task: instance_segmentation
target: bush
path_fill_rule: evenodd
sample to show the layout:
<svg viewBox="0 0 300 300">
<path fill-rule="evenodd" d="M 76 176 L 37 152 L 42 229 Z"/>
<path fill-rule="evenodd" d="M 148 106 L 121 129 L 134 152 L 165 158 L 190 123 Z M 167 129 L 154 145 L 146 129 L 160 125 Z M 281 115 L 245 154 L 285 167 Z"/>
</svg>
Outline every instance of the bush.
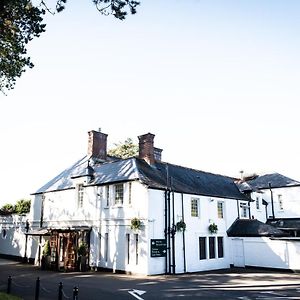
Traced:
<svg viewBox="0 0 300 300">
<path fill-rule="evenodd" d="M 77 250 L 78 255 L 81 256 L 85 256 L 87 253 L 87 245 L 85 243 L 81 243 Z"/>
<path fill-rule="evenodd" d="M 45 242 L 45 244 L 43 248 L 43 256 L 49 256 L 51 252 L 50 249 L 50 244 L 48 240 Z"/>
</svg>

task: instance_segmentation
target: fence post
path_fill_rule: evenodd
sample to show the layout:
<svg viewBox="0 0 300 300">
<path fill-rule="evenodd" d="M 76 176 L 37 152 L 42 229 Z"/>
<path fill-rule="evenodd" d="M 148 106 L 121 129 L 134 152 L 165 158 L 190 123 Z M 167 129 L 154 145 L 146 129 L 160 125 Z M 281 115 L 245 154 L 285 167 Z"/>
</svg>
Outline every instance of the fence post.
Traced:
<svg viewBox="0 0 300 300">
<path fill-rule="evenodd" d="M 38 276 L 36 281 L 35 296 L 35 300 L 39 300 L 39 296 L 40 284 L 40 280 Z"/>
<path fill-rule="evenodd" d="M 7 294 L 10 294 L 11 290 L 11 286 L 12 280 L 11 276 L 8 276 L 7 292 Z"/>
<path fill-rule="evenodd" d="M 73 300 L 78 300 L 78 287 L 75 286 L 73 289 Z"/>
<path fill-rule="evenodd" d="M 63 292 L 62 294 L 63 290 L 63 286 L 62 282 L 59 283 L 58 296 L 58 300 L 62 300 Z"/>
</svg>

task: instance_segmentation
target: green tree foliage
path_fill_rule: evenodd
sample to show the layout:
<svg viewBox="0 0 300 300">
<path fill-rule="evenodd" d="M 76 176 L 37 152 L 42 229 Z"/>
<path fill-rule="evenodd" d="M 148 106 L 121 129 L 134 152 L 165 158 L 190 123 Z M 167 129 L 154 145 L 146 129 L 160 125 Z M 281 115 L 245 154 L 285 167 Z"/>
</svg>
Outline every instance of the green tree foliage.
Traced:
<svg viewBox="0 0 300 300">
<path fill-rule="evenodd" d="M 43 250 L 43 256 L 49 256 L 51 253 L 50 244 L 48 240 L 47 240 L 44 245 Z"/>
<path fill-rule="evenodd" d="M 35 37 L 38 37 L 41 33 L 45 31 L 45 24 L 42 24 L 42 16 L 45 12 L 44 10 L 34 7 L 30 1 L 26 0 L 1 0 L 0 3 L 0 91 L 13 89 L 17 78 L 20 77 L 27 67 L 32 68 L 33 65 L 30 59 L 26 54 L 27 52 L 26 47 L 27 43 Z"/>
<path fill-rule="evenodd" d="M 22 199 L 18 201 L 17 201 L 16 205 L 10 204 L 6 204 L 1 207 L 0 211 L 0 215 L 6 215 L 15 214 L 13 213 L 19 214 L 19 215 L 28 213 L 30 210 L 31 200 Z"/>
<path fill-rule="evenodd" d="M 138 154 L 139 148 L 138 150 L 138 145 L 134 144 L 131 138 L 127 138 L 124 142 L 115 143 L 114 145 L 115 147 L 109 150 L 108 153 L 109 155 L 121 158 L 127 158 L 137 156 Z"/>
<path fill-rule="evenodd" d="M 47 12 L 53 14 L 60 12 L 65 8 L 66 0 L 57 0 L 55 9 L 51 10 L 47 5 L 47 1 L 41 0 L 34 5 L 31 0 L 0 0 L 0 91 L 4 92 L 14 88 L 16 81 L 26 69 L 34 66 L 30 58 L 27 54 L 27 44 L 35 37 L 39 37 L 45 30 L 46 25 L 43 22 L 43 17 Z M 112 15 L 120 20 L 124 20 L 128 12 L 132 14 L 136 14 L 136 8 L 140 3 L 132 0 L 92 0 L 99 12 L 104 15 Z"/>
<path fill-rule="evenodd" d="M 19 214 L 19 215 L 28 213 L 30 212 L 31 200 L 22 199 L 18 201 L 15 206 L 15 213 Z"/>
<path fill-rule="evenodd" d="M 14 206 L 11 204 L 6 204 L 2 206 L 0 210 L 0 215 L 9 215 L 14 213 Z"/>
</svg>

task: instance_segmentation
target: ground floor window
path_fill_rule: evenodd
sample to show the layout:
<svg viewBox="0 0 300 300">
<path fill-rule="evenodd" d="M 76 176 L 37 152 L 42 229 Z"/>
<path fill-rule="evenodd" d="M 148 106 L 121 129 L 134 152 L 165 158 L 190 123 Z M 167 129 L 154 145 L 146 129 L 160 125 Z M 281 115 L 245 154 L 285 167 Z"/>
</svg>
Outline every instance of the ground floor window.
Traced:
<svg viewBox="0 0 300 300">
<path fill-rule="evenodd" d="M 207 258 L 206 249 L 206 237 L 199 237 L 199 248 L 200 256 L 200 260 L 203 260 Z"/>
<path fill-rule="evenodd" d="M 217 237 L 218 253 L 218 258 L 223 258 L 224 256 L 224 248 L 223 237 Z"/>
<path fill-rule="evenodd" d="M 216 237 L 215 236 L 211 236 L 207 237 L 203 236 L 199 238 L 199 259 L 201 260 L 210 259 L 223 258 L 224 256 L 224 237 L 220 236 Z"/>
<path fill-rule="evenodd" d="M 108 233 L 105 233 L 105 247 L 104 252 L 105 250 L 104 257 L 105 260 L 107 263 L 108 259 Z"/>
<path fill-rule="evenodd" d="M 136 266 L 138 263 L 139 255 L 138 253 L 139 249 L 138 245 L 139 241 L 138 234 L 135 234 L 135 250 L 136 262 Z"/>
<path fill-rule="evenodd" d="M 127 258 L 126 256 L 127 264 L 131 263 L 130 262 L 130 234 L 126 234 L 126 246 Z"/>
<path fill-rule="evenodd" d="M 209 237 L 209 258 L 212 259 L 216 257 L 215 250 L 215 237 Z"/>
</svg>

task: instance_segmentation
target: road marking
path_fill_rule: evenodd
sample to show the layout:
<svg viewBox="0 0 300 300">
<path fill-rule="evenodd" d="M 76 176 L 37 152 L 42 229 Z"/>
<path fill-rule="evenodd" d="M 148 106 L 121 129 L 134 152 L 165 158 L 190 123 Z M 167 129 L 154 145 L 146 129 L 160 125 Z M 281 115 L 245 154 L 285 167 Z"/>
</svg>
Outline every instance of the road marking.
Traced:
<svg viewBox="0 0 300 300">
<path fill-rule="evenodd" d="M 139 296 L 144 295 L 142 294 L 146 293 L 146 291 L 138 290 L 134 289 L 130 291 L 127 292 L 130 294 L 134 297 L 139 300 L 145 300 Z"/>
<path fill-rule="evenodd" d="M 270 294 L 278 296 L 286 297 L 288 296 L 282 293 L 280 293 L 273 291 L 263 291 L 259 293 L 264 294 Z"/>
</svg>

